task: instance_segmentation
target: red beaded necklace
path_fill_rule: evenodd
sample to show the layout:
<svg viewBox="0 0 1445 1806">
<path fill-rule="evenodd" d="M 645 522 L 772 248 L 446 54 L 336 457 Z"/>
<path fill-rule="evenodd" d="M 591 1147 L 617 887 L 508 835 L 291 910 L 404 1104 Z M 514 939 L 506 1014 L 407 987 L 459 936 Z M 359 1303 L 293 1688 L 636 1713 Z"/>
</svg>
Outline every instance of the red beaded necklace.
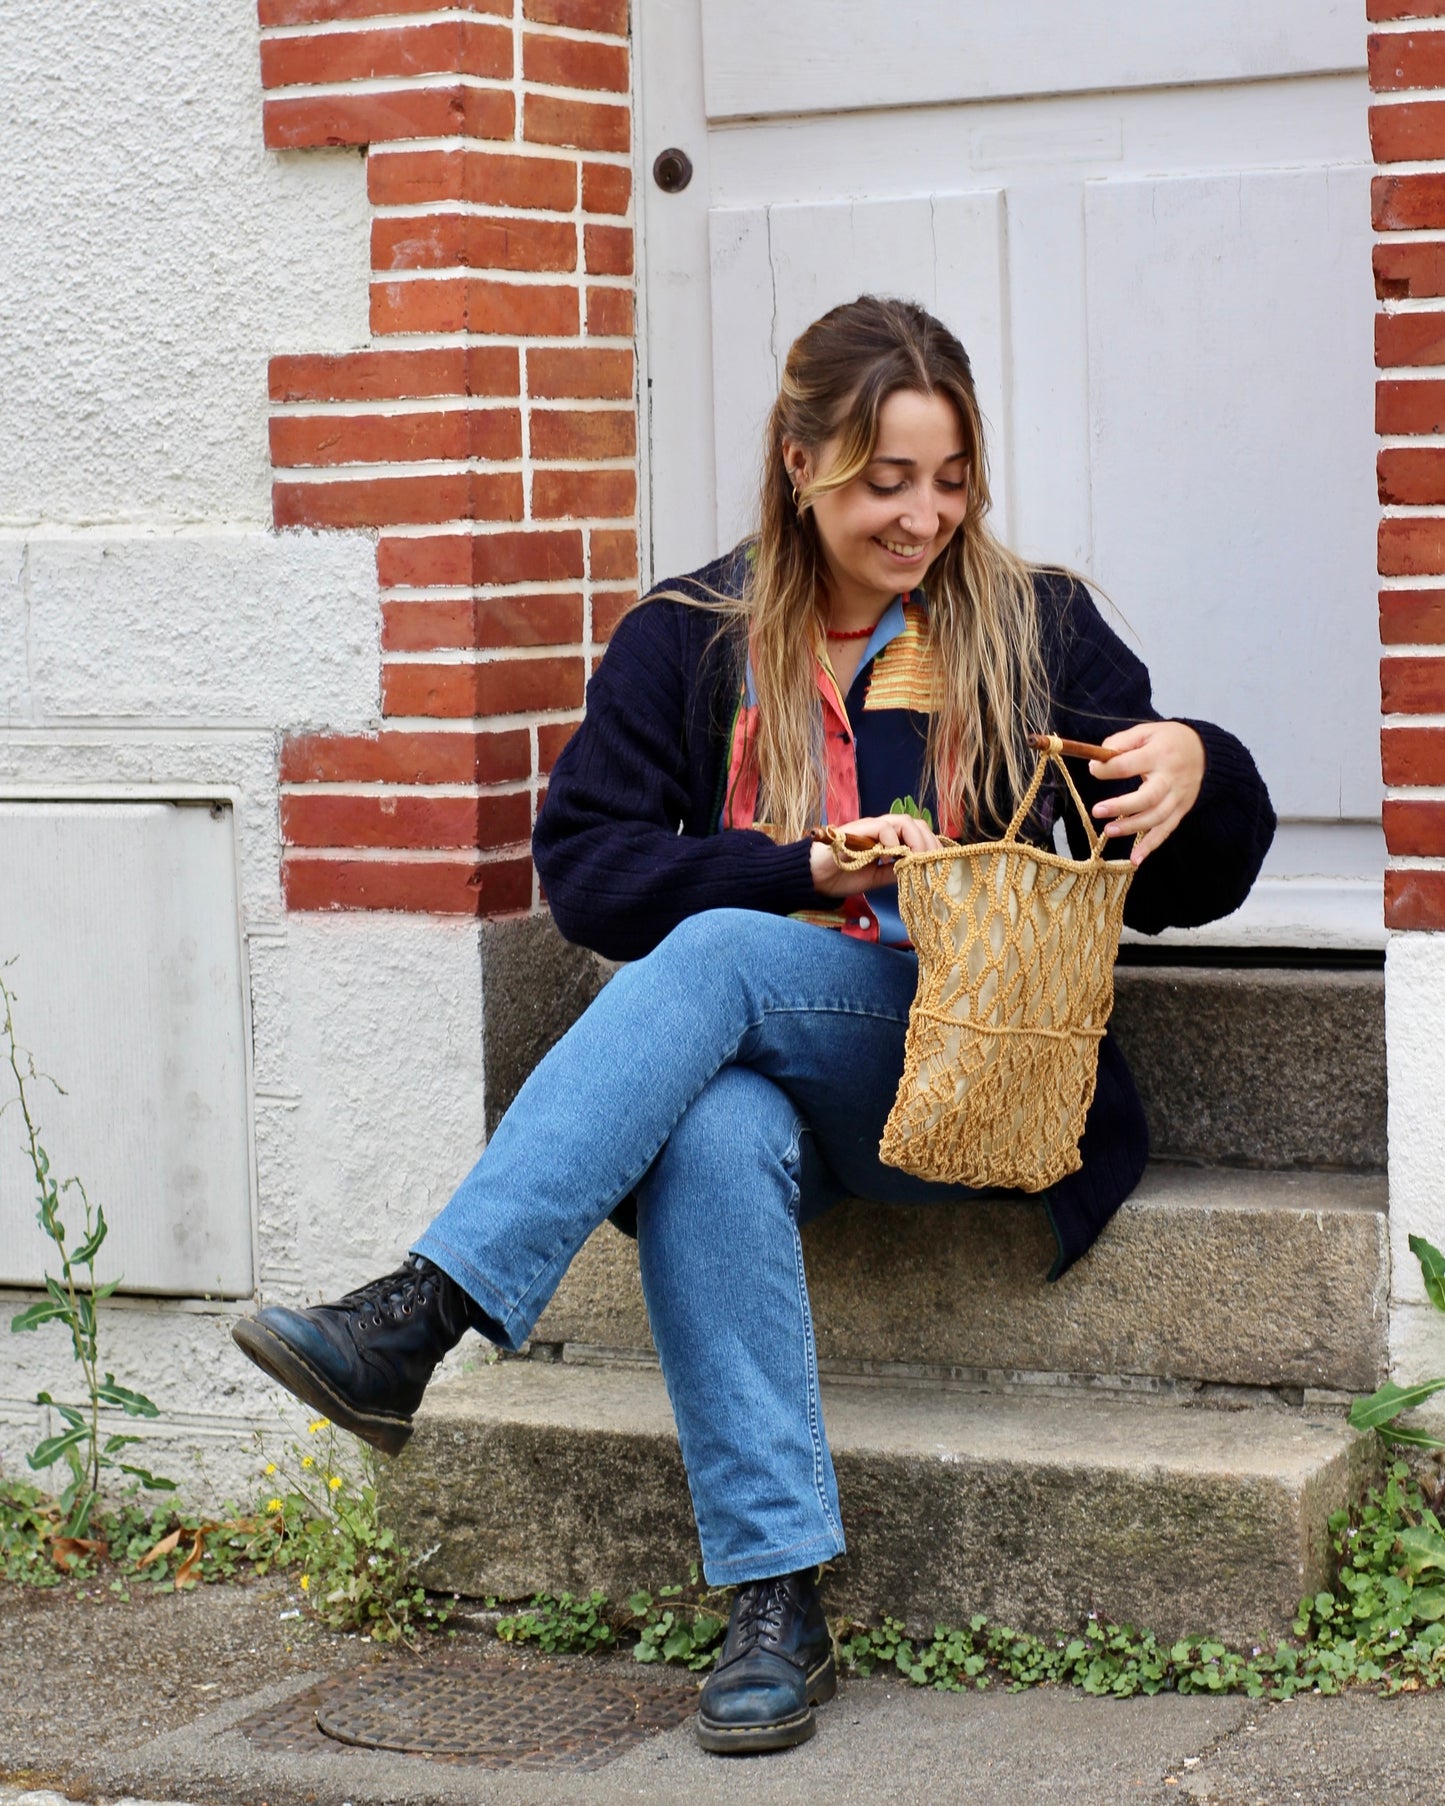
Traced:
<svg viewBox="0 0 1445 1806">
<path fill-rule="evenodd" d="M 825 637 L 830 640 L 848 640 L 867 639 L 875 630 L 878 624 L 876 620 L 872 625 L 856 629 L 844 630 L 825 629 Z M 904 592 L 902 598 L 906 602 L 913 592 Z"/>
</svg>

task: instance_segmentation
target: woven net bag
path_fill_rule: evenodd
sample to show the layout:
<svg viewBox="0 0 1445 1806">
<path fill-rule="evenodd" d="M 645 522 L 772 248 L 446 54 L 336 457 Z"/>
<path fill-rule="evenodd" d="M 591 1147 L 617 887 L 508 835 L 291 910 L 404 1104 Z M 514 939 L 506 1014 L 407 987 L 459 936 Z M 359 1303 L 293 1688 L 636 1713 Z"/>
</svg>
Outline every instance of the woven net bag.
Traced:
<svg viewBox="0 0 1445 1806">
<path fill-rule="evenodd" d="M 1135 869 L 1125 860 L 1108 860 L 1062 757 L 1064 741 L 1040 735 L 1037 769 L 1003 840 L 902 856 L 895 865 L 900 911 L 918 955 L 919 977 L 906 1035 L 904 1072 L 880 1145 L 881 1160 L 927 1180 L 1039 1192 L 1082 1165 L 1078 1144 L 1096 1084 L 1098 1046 L 1113 1005 L 1113 975 L 1125 898 Z M 1088 834 L 1090 857 L 1076 861 L 1022 842 L 1018 836 L 1051 761 L 1057 767 Z M 878 853 L 849 853 L 836 830 L 829 834 L 840 865 L 856 870 Z"/>
</svg>

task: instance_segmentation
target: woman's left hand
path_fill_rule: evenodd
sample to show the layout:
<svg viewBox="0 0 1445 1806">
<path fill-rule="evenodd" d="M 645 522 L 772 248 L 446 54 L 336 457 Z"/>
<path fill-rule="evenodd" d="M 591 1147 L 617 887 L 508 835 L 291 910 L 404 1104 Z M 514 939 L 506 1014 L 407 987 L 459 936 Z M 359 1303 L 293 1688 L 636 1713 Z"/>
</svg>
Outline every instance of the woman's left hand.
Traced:
<svg viewBox="0 0 1445 1806">
<path fill-rule="evenodd" d="M 892 857 L 850 872 L 840 867 L 828 842 L 814 840 L 811 849 L 811 868 L 813 885 L 821 894 L 840 898 L 863 893 L 894 881 Z M 890 814 L 838 824 L 844 833 L 874 841 L 889 854 L 910 852 L 921 853 L 937 850 L 940 844 L 936 836 L 924 822 L 914 817 Z"/>
<path fill-rule="evenodd" d="M 1091 814 L 1103 823 L 1106 837 L 1139 836 L 1129 858 L 1136 867 L 1171 834 L 1197 800 L 1205 773 L 1205 753 L 1202 739 L 1193 729 L 1178 721 L 1148 722 L 1116 733 L 1101 743 L 1115 755 L 1109 762 L 1090 761 L 1089 771 L 1095 778 L 1113 780 L 1137 777 L 1142 781 L 1134 791 L 1096 803 Z"/>
</svg>

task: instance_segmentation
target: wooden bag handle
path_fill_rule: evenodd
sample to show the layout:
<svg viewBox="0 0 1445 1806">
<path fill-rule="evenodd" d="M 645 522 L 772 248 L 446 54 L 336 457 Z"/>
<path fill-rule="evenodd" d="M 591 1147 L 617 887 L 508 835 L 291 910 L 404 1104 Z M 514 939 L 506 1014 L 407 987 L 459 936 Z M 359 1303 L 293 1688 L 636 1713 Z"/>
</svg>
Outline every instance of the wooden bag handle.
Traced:
<svg viewBox="0 0 1445 1806">
<path fill-rule="evenodd" d="M 1113 751 L 1100 745 L 1041 734 L 1032 734 L 1027 737 L 1027 744 L 1034 750 L 1045 753 L 1055 751 L 1067 757 L 1081 758 L 1107 763 L 1114 755 Z M 809 829 L 809 836 L 812 840 L 834 844 L 840 842 L 848 851 L 862 853 L 874 850 L 879 843 L 872 837 L 851 833 L 842 833 L 827 826 L 818 826 Z"/>
<path fill-rule="evenodd" d="M 1034 750 L 1047 753 L 1056 749 L 1064 756 L 1082 758 L 1106 763 L 1115 756 L 1114 751 L 1097 744 L 1072 740 L 1050 735 L 1032 734 L 1027 737 L 1027 744 Z"/>
</svg>

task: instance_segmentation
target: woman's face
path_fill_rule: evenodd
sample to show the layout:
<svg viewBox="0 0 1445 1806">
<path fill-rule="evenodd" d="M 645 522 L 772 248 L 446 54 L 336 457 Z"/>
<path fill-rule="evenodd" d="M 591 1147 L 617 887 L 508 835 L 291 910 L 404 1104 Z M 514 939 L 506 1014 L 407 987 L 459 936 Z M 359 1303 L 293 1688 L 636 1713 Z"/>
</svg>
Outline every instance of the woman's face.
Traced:
<svg viewBox="0 0 1445 1806">
<path fill-rule="evenodd" d="M 883 402 L 872 462 L 846 486 L 819 494 L 812 505 L 827 570 L 831 617 L 857 626 L 878 616 L 894 596 L 917 585 L 963 521 L 968 493 L 963 429 L 953 402 L 941 395 L 897 390 Z M 808 482 L 827 475 L 837 451 L 832 440 L 814 458 L 793 441 L 783 444 L 790 475 Z"/>
</svg>

